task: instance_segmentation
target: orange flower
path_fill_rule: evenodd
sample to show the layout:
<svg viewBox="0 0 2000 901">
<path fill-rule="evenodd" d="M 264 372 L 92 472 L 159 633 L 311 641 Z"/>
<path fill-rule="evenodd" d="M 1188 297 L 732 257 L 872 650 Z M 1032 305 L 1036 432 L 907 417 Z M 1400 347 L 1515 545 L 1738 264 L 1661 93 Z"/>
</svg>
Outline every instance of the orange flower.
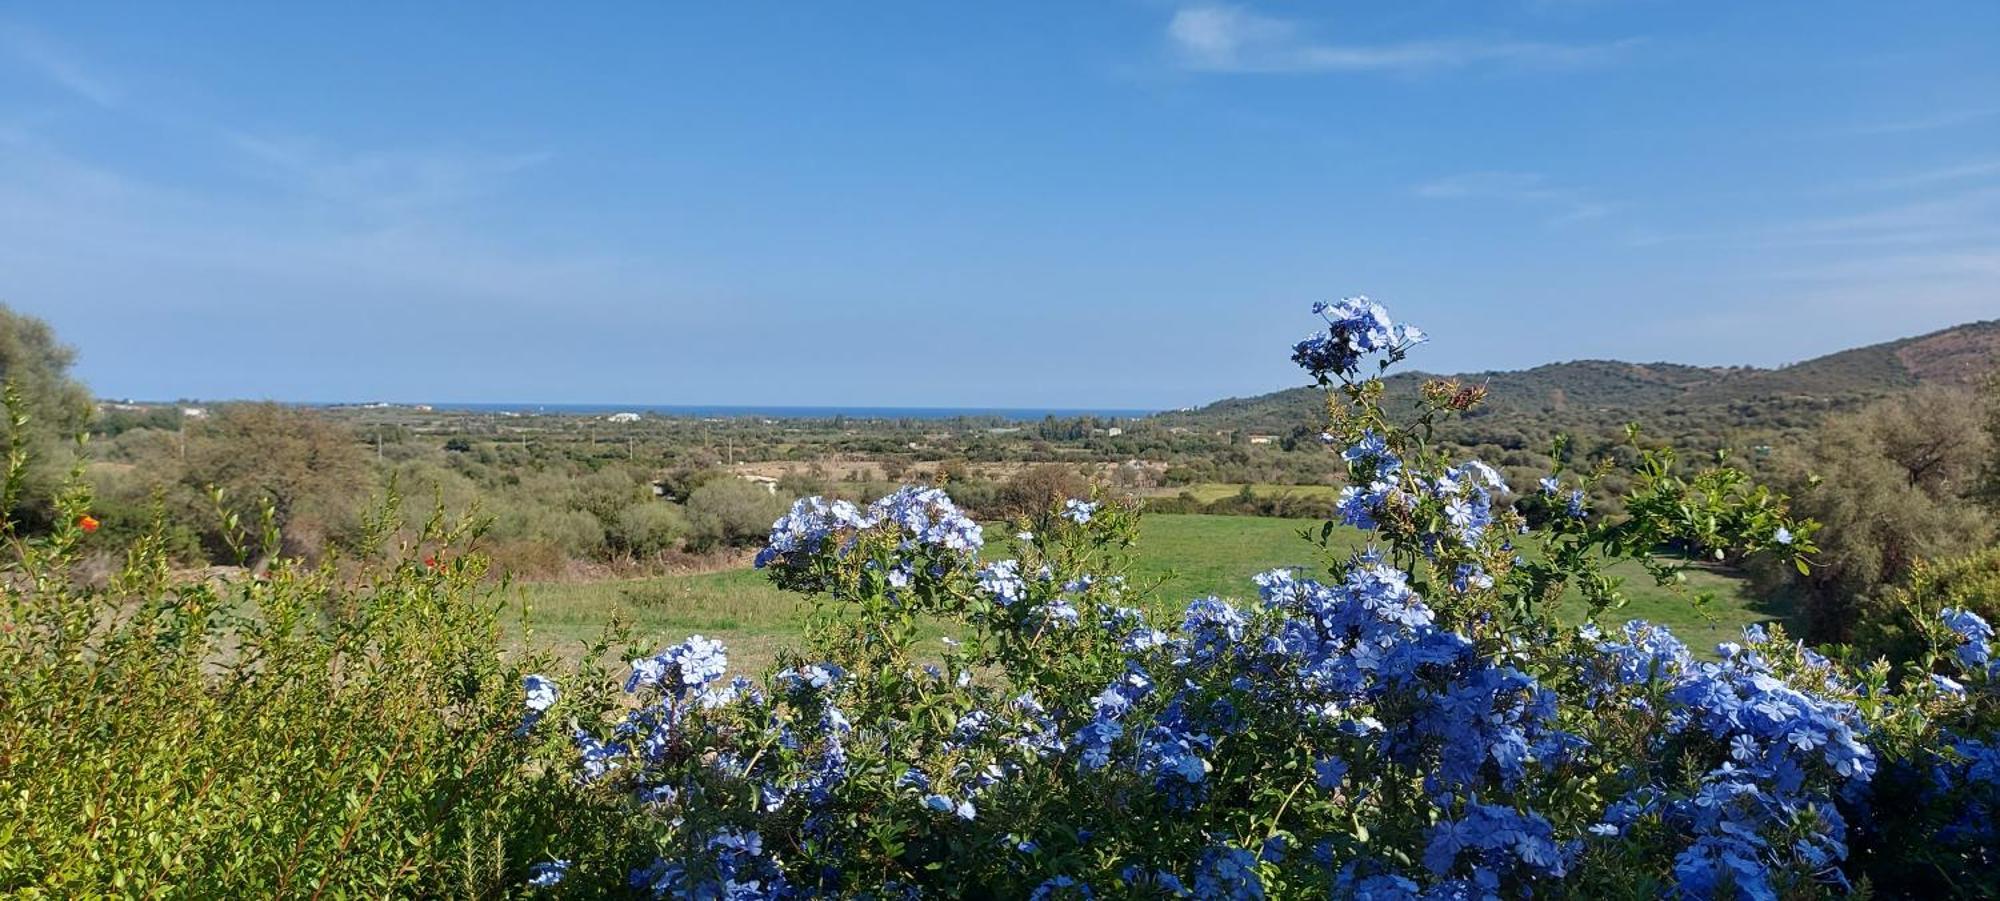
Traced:
<svg viewBox="0 0 2000 901">
<path fill-rule="evenodd" d="M 91 533 L 96 531 L 100 525 L 100 521 L 89 515 L 83 515 L 78 519 L 77 524 L 85 533 Z"/>
</svg>

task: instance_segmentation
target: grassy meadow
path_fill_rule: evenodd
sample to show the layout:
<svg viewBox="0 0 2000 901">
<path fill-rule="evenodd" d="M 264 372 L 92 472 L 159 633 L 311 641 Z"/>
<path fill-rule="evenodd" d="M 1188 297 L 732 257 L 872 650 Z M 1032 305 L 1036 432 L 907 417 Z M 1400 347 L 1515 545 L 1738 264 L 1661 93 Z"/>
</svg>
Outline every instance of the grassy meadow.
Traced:
<svg viewBox="0 0 2000 901">
<path fill-rule="evenodd" d="M 1283 484 L 1268 482 L 1254 482 L 1247 485 L 1257 497 L 1270 498 L 1289 496 L 1299 498 L 1337 498 L 1341 489 L 1338 485 L 1316 484 Z M 1161 489 L 1155 493 L 1160 496 L 1171 497 L 1183 494 L 1190 495 L 1198 502 L 1205 504 L 1239 495 L 1246 486 L 1242 483 L 1214 482 L 1202 482 L 1174 488 Z"/>
<path fill-rule="evenodd" d="M 695 633 L 723 640 L 729 646 L 736 669 L 752 673 L 770 662 L 777 650 L 800 639 L 806 607 L 803 597 L 774 588 L 762 573 L 747 567 L 711 573 L 580 583 L 517 583 L 505 589 L 527 643 L 549 645 L 566 654 L 576 654 L 617 616 L 632 624 L 642 643 L 668 644 Z M 1249 576 L 1277 566 L 1320 567 L 1316 549 L 1300 537 L 1300 531 L 1319 527 L 1315 520 L 1188 514 L 1156 514 L 1145 517 L 1129 576 L 1169 611 L 1198 596 L 1255 597 Z M 1691 569 L 1684 593 L 1658 587 L 1634 564 L 1621 564 L 1612 571 L 1626 578 L 1627 607 L 1609 617 L 1614 622 L 1636 617 L 1666 624 L 1693 647 L 1704 650 L 1737 634 L 1745 624 L 1785 619 L 1788 611 L 1752 598 L 1743 580 L 1730 574 Z M 1713 590 L 1717 600 L 1704 612 L 1693 608 L 1693 593 Z M 1004 530 L 989 528 L 990 553 L 1005 555 Z M 1359 532 L 1345 531 L 1344 549 L 1359 547 Z"/>
</svg>

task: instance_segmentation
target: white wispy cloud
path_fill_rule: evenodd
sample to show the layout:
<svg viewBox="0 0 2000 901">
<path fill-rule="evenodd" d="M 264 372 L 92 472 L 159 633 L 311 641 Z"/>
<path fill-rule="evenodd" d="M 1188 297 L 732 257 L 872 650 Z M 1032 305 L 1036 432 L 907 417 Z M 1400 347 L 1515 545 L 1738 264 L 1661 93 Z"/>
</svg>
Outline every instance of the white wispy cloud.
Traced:
<svg viewBox="0 0 2000 901">
<path fill-rule="evenodd" d="M 1481 171 L 1448 176 L 1416 186 L 1414 193 L 1419 197 L 1436 200 L 1495 200 L 1544 208 L 1552 213 L 1549 223 L 1556 224 L 1600 218 L 1610 211 L 1609 206 L 1589 199 L 1580 191 L 1553 185 L 1540 173 Z"/>
<path fill-rule="evenodd" d="M 116 107 L 122 99 L 122 92 L 117 84 L 85 62 L 77 53 L 42 33 L 18 24 L 0 23 L 0 50 L 23 66 L 71 93 L 97 106 L 108 108 Z"/>
<path fill-rule="evenodd" d="M 2000 158 L 1969 162 L 1897 175 L 1862 180 L 1846 186 L 1853 189 L 1872 190 L 1897 190 L 1927 188 L 1949 183 L 2000 175 Z"/>
<path fill-rule="evenodd" d="M 1836 131 L 1835 134 L 1846 136 L 1886 135 L 1937 130 L 1967 125 L 2000 115 L 2000 107 L 1982 107 L 1942 111 L 1918 117 L 1868 123 Z"/>
<path fill-rule="evenodd" d="M 1321 41 L 1299 22 L 1266 15 L 1235 5 L 1198 5 L 1178 9 L 1167 25 L 1166 37 L 1177 64 L 1189 70 L 1211 72 L 1262 73 L 1358 71 L 1412 71 L 1460 68 L 1480 64 L 1566 67 L 1602 63 L 1613 59 L 1637 42 L 1631 39 L 1599 44 L 1571 44 L 1500 39 L 1448 38 L 1365 44 Z"/>
<path fill-rule="evenodd" d="M 411 214 L 456 204 L 497 190 L 508 177 L 546 162 L 553 157 L 548 152 L 490 153 L 472 151 L 410 149 L 345 151 L 309 138 L 263 136 L 231 131 L 224 133 L 226 143 L 253 164 L 255 172 L 284 191 L 304 194 L 319 200 L 381 214 Z"/>
</svg>

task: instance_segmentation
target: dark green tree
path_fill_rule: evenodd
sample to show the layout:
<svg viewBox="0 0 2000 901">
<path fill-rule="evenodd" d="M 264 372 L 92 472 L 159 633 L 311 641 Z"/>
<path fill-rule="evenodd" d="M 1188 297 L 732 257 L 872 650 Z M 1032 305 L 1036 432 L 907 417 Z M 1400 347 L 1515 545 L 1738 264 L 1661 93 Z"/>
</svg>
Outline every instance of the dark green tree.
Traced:
<svg viewBox="0 0 2000 901">
<path fill-rule="evenodd" d="M 74 351 L 60 342 L 46 322 L 0 305 L 0 379 L 16 393 L 27 422 L 19 437 L 32 463 L 24 474 L 23 489 L 10 513 L 18 527 L 31 532 L 46 528 L 53 514 L 52 497 L 57 485 L 74 461 L 74 442 L 87 426 L 94 407 L 88 390 L 68 374 L 75 357 Z"/>
</svg>

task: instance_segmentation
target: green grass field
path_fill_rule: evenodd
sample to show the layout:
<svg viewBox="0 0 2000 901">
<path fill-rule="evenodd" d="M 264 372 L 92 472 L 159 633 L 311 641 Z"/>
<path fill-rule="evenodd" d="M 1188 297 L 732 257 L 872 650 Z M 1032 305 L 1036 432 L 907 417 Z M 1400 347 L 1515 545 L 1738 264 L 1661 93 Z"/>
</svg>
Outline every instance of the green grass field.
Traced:
<svg viewBox="0 0 2000 901">
<path fill-rule="evenodd" d="M 1337 486 L 1323 485 L 1290 485 L 1260 482 L 1247 485 L 1259 497 L 1276 497 L 1286 495 L 1303 498 L 1337 498 L 1341 489 Z M 1199 502 L 1205 504 L 1238 495 L 1246 485 L 1239 483 L 1197 483 L 1176 488 L 1161 490 L 1159 496 L 1174 497 L 1184 493 L 1192 495 Z"/>
<path fill-rule="evenodd" d="M 521 583 L 508 588 L 509 600 L 526 608 L 529 644 L 551 644 L 569 654 L 599 635 L 615 615 L 625 617 L 643 640 L 664 645 L 697 633 L 726 641 L 738 670 L 755 671 L 770 661 L 778 649 L 800 638 L 805 607 L 802 597 L 772 588 L 762 573 L 747 568 L 707 574 L 587 583 Z M 1156 514 L 1145 518 L 1130 577 L 1137 586 L 1157 586 L 1157 606 L 1171 610 L 1199 596 L 1255 597 L 1249 576 L 1277 566 L 1321 567 L 1314 548 L 1298 536 L 1302 529 L 1317 529 L 1318 521 L 1230 516 Z M 1785 619 L 1788 612 L 1752 598 L 1743 579 L 1713 571 L 1691 570 L 1684 594 L 1655 586 L 1636 564 L 1621 564 L 1612 571 L 1626 578 L 1627 607 L 1606 617 L 1611 623 L 1636 618 L 1667 624 L 1692 647 L 1703 651 L 1738 634 L 1745 624 Z M 1693 593 L 1700 590 L 1714 591 L 1717 598 L 1705 615 L 1693 608 Z M 1359 546 L 1360 533 L 1347 532 L 1347 550 Z"/>
</svg>

